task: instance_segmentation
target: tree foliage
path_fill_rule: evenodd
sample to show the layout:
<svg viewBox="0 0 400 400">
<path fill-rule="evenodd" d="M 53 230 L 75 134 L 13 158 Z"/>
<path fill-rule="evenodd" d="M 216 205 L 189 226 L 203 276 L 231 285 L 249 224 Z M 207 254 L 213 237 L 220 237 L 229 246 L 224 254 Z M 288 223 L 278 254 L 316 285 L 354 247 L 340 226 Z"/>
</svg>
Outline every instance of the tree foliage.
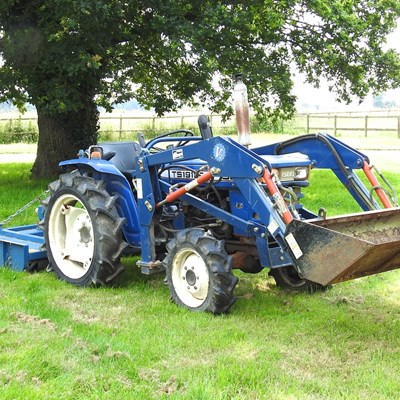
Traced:
<svg viewBox="0 0 400 400">
<path fill-rule="evenodd" d="M 308 81 L 317 87 L 322 76 L 326 78 L 339 99 L 349 102 L 353 95 L 364 98 L 370 89 L 377 92 L 399 85 L 400 58 L 396 51 L 385 48 L 385 37 L 395 28 L 400 12 L 399 0 L 311 0 L 305 1 L 283 0 L 256 0 L 251 2 L 195 0 L 148 1 L 92 0 L 2 0 L 0 7 L 0 53 L 4 60 L 0 68 L 0 100 L 12 100 L 21 107 L 26 101 L 35 105 L 40 113 L 61 119 L 95 103 L 109 109 L 113 104 L 135 98 L 146 107 L 153 107 L 158 115 L 185 105 L 207 104 L 216 112 L 232 112 L 230 97 L 233 75 L 238 72 L 245 73 L 251 105 L 259 112 L 291 114 L 294 110 L 295 98 L 292 92 L 294 67 L 303 73 Z"/>
</svg>

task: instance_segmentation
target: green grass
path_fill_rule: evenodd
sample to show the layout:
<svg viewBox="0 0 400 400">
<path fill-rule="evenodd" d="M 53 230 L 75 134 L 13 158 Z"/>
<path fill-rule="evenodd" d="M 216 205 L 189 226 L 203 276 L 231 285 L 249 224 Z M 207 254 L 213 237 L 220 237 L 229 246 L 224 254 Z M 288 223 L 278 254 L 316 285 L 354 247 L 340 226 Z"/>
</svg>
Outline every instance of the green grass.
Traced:
<svg viewBox="0 0 400 400">
<path fill-rule="evenodd" d="M 30 175 L 30 170 L 31 166 L 28 164 L 23 164 L 12 163 L 8 164 L 0 164 L 0 221 L 2 221 L 35 197 L 41 194 L 46 189 L 49 182 L 45 181 L 39 181 L 31 180 Z M 24 212 L 11 222 L 12 225 L 18 225 L 37 222 L 36 221 L 35 207 L 33 206 Z"/>
<path fill-rule="evenodd" d="M 359 205 L 336 177 L 332 171 L 328 170 L 312 170 L 310 178 L 310 185 L 303 190 L 305 197 L 302 202 L 305 207 L 316 213 L 321 208 L 325 208 L 328 216 L 353 213 L 362 211 Z M 392 185 L 396 192 L 400 194 L 400 175 L 389 172 L 384 172 L 384 176 Z M 359 178 L 363 181 L 367 188 L 371 187 L 363 172 L 357 171 Z M 380 204 L 379 200 L 374 193 L 375 200 Z M 383 184 L 379 176 L 378 179 Z"/>
<path fill-rule="evenodd" d="M 162 276 L 142 276 L 131 259 L 124 259 L 126 270 L 113 287 L 80 289 L 59 281 L 51 274 L 43 272 L 35 274 L 19 273 L 0 267 L 0 399 L 194 399 L 398 399 L 400 389 L 400 273 L 395 271 L 337 285 L 331 290 L 311 296 L 304 294 L 291 294 L 278 289 L 265 272 L 255 275 L 238 274 L 240 279 L 236 292 L 238 300 L 228 315 L 217 317 L 204 313 L 191 313 L 171 303 Z M 25 165 L 1 165 L 0 185 L 2 189 L 0 200 L 2 220 L 11 209 L 19 207 L 43 189 L 44 183 L 29 182 L 29 168 Z M 341 212 L 344 201 L 327 173 L 317 172 L 312 181 L 314 193 L 325 187 L 328 191 L 325 196 L 310 198 L 308 206 L 315 209 L 329 201 L 330 214 Z M 399 186 L 399 176 L 393 174 L 390 179 Z"/>
</svg>

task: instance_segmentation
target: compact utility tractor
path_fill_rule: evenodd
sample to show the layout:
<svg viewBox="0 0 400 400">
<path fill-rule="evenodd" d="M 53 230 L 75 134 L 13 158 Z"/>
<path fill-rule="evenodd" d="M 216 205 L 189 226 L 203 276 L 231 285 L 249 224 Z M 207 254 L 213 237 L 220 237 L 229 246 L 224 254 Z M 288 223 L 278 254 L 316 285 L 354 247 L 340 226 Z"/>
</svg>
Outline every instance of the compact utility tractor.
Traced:
<svg viewBox="0 0 400 400">
<path fill-rule="evenodd" d="M 400 267 L 400 215 L 393 196 L 378 183 L 366 156 L 325 133 L 308 135 L 250 150 L 232 139 L 214 136 L 204 116 L 199 120 L 200 136 L 186 130 L 173 131 L 149 141 L 105 143 L 92 146 L 78 158 L 59 163 L 67 172 L 49 186 L 50 194 L 40 211 L 40 230 L 33 226 L 0 229 L 0 264 L 22 270 L 47 257 L 50 266 L 59 278 L 79 286 L 108 283 L 124 269 L 119 260 L 126 254 L 141 254 L 137 264 L 145 274 L 165 271 L 173 302 L 193 310 L 206 310 L 217 314 L 226 312 L 235 301 L 234 290 L 237 280 L 232 271 L 236 268 L 249 273 L 259 273 L 266 267 L 278 285 L 287 289 L 315 291 L 334 283 L 394 269 Z M 301 205 L 302 188 L 307 187 L 310 171 L 314 168 L 331 169 L 364 211 L 356 214 L 327 218 L 323 210 L 317 216 Z M 362 169 L 371 183 L 371 189 L 367 188 L 355 172 Z"/>
<path fill-rule="evenodd" d="M 227 312 L 235 300 L 234 289 L 238 280 L 232 270 L 237 269 L 256 274 L 267 268 L 279 287 L 296 290 L 316 291 L 335 283 L 400 268 L 400 213 L 395 195 L 378 183 L 367 156 L 326 134 L 312 134 L 296 137 L 290 140 L 251 149 L 229 138 L 214 136 L 205 115 L 199 118 L 199 136 L 188 130 L 172 131 L 146 142 L 140 134 L 138 142 L 99 143 L 80 153 L 79 158 L 60 162 L 65 171 L 58 180 L 49 185 L 50 194 L 39 210 L 40 226 L 19 227 L 0 230 L 0 265 L 8 265 L 17 270 L 27 269 L 44 259 L 59 278 L 79 286 L 110 283 L 122 270 L 121 257 L 130 254 L 141 254 L 137 264 L 145 275 L 165 271 L 173 302 L 192 310 L 207 311 L 218 314 Z M 309 175 L 313 168 L 331 169 L 364 211 L 356 214 L 328 218 L 323 209 L 316 215 L 302 206 L 302 189 L 309 185 Z M 367 187 L 354 171 L 363 170 L 371 185 Z"/>
</svg>

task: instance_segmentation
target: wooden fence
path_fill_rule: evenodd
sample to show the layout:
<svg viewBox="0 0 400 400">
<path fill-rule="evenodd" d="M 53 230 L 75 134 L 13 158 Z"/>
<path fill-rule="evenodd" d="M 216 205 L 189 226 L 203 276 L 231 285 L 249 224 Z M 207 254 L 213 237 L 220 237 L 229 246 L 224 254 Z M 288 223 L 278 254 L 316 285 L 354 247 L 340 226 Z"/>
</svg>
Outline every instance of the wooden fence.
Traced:
<svg viewBox="0 0 400 400">
<path fill-rule="evenodd" d="M 398 115 L 381 115 L 371 114 L 359 115 L 337 114 L 298 114 L 295 118 L 303 118 L 305 121 L 305 130 L 307 133 L 324 130 L 327 131 L 335 136 L 348 132 L 355 133 L 362 133 L 366 138 L 372 133 L 386 132 L 387 133 L 395 133 L 400 140 L 400 110 Z"/>
<path fill-rule="evenodd" d="M 283 122 L 279 130 L 285 133 L 296 133 L 327 132 L 335 136 L 354 135 L 367 137 L 381 133 L 396 135 L 400 140 L 400 110 L 393 110 L 389 112 L 371 112 L 363 114 L 357 113 L 308 113 L 296 114 L 292 120 Z M 196 130 L 198 114 L 178 115 L 171 115 L 160 117 L 149 115 L 114 115 L 100 115 L 100 132 L 117 134 L 119 139 L 123 139 L 126 134 L 138 131 L 162 131 L 187 127 L 192 128 Z M 0 131 L 7 131 L 12 135 L 32 134 L 37 132 L 37 117 L 18 116 L 13 118 L 0 116 Z M 220 115 L 210 114 L 210 120 L 215 132 L 225 129 L 235 130 L 233 119 L 223 122 Z"/>
</svg>

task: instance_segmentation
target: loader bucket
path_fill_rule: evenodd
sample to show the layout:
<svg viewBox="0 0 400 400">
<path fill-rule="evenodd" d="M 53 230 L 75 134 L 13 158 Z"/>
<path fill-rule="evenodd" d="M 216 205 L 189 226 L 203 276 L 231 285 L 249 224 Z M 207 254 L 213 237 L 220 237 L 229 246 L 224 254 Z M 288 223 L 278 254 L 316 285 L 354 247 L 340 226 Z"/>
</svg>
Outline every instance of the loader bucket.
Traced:
<svg viewBox="0 0 400 400">
<path fill-rule="evenodd" d="M 285 235 L 286 241 L 290 248 L 299 274 L 302 278 L 325 285 L 358 278 L 400 268 L 400 209 L 396 208 L 348 215 L 324 219 L 315 219 L 306 221 L 294 220 L 289 224 Z"/>
</svg>

